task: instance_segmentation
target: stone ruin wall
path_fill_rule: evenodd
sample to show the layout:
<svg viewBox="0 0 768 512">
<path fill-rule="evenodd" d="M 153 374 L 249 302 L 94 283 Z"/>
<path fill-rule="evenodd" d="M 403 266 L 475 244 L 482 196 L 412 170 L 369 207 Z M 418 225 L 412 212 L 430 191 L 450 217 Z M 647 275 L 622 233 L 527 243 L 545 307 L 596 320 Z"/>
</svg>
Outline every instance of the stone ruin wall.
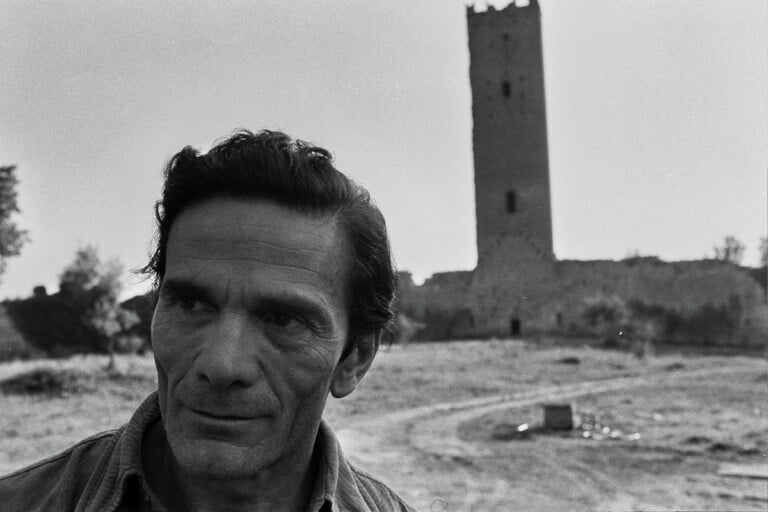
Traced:
<svg viewBox="0 0 768 512">
<path fill-rule="evenodd" d="M 638 300 L 648 306 L 659 306 L 685 316 L 695 315 L 706 307 L 736 309 L 738 313 L 738 326 L 726 336 L 721 333 L 713 337 L 711 341 L 717 344 L 761 346 L 768 340 L 768 307 L 765 289 L 744 270 L 728 263 L 714 260 L 667 262 L 653 259 L 631 260 L 618 261 L 561 261 L 556 263 L 555 286 L 549 293 L 549 306 L 560 318 L 559 329 L 567 330 L 569 326 L 579 321 L 584 299 L 588 297 L 617 295 L 625 301 Z"/>
<path fill-rule="evenodd" d="M 416 320 L 430 322 L 424 314 L 428 310 L 443 324 L 440 329 L 424 330 L 415 339 L 437 339 L 432 335 L 442 333 L 444 338 L 468 338 L 511 337 L 510 322 L 516 318 L 521 322 L 521 337 L 548 333 L 567 335 L 583 322 L 582 314 L 586 299 L 598 296 L 617 296 L 625 301 L 638 300 L 648 306 L 656 306 L 685 315 L 695 314 L 705 307 L 730 307 L 736 299 L 740 311 L 738 327 L 727 336 L 719 335 L 710 340 L 714 344 L 761 346 L 768 340 L 768 307 L 765 289 L 742 268 L 714 260 L 666 262 L 651 258 L 617 261 L 585 261 L 567 260 L 555 262 L 549 266 L 534 265 L 522 272 L 499 272 L 495 269 L 477 269 L 471 272 L 455 272 L 438 274 L 421 285 L 401 288 L 401 300 Z M 693 343 L 701 340 L 688 340 Z"/>
<path fill-rule="evenodd" d="M 474 294 L 472 286 L 473 271 L 455 271 L 435 274 L 419 286 L 414 284 L 409 274 L 401 272 L 399 276 L 397 309 L 399 313 L 423 324 L 423 328 L 417 331 L 416 339 L 426 339 L 433 340 L 471 337 L 475 329 L 473 312 Z"/>
</svg>

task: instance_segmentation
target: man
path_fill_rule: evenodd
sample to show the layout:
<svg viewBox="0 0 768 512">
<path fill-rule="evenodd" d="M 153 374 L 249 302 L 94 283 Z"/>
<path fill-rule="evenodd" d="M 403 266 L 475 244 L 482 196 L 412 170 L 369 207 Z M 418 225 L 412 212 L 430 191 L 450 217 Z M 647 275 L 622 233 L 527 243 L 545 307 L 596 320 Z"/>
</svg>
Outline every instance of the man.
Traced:
<svg viewBox="0 0 768 512">
<path fill-rule="evenodd" d="M 328 151 L 289 138 L 282 133 L 266 131 L 258 133 L 238 132 L 203 156 L 188 146 L 172 158 L 166 170 L 163 194 L 156 208 L 158 231 L 156 250 L 144 271 L 154 277 L 159 292 L 151 329 L 159 388 L 140 407 L 125 427 L 89 438 L 64 453 L 0 479 L 0 507 L 7 510 L 151 511 L 401 511 L 413 510 L 384 484 L 352 467 L 343 456 L 331 429 L 321 418 L 328 393 L 339 399 L 351 393 L 370 367 L 382 336 L 393 318 L 392 303 L 396 281 L 383 217 L 366 192 L 333 167 Z"/>
</svg>

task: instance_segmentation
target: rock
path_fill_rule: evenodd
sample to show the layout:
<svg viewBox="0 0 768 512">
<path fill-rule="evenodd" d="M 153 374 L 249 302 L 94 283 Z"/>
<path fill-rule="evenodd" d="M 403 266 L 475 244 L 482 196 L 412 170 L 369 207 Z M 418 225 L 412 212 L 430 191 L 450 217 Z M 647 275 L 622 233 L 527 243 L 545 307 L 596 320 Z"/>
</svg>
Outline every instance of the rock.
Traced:
<svg viewBox="0 0 768 512">
<path fill-rule="evenodd" d="M 569 404 L 543 404 L 544 414 L 544 428 L 552 430 L 572 430 L 574 426 L 573 419 L 572 406 Z"/>
<path fill-rule="evenodd" d="M 516 424 L 500 423 L 495 426 L 492 432 L 491 437 L 498 440 L 516 440 L 531 439 L 531 434 L 528 423 Z"/>
</svg>

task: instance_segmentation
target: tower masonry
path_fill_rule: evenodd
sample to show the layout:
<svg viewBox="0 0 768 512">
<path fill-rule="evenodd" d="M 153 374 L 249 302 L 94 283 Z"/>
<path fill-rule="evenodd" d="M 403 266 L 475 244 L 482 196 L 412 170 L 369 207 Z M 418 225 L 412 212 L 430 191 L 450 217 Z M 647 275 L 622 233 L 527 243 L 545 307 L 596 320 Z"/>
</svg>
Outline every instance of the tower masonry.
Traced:
<svg viewBox="0 0 768 512">
<path fill-rule="evenodd" d="M 488 265 L 508 267 L 528 263 L 553 261 L 551 211 L 540 11 L 537 0 L 531 0 L 527 6 L 517 6 L 513 3 L 500 11 L 490 6 L 486 12 L 476 12 L 472 6 L 467 8 L 470 60 L 470 79 L 472 92 L 473 136 L 478 256 L 478 270 Z"/>
</svg>

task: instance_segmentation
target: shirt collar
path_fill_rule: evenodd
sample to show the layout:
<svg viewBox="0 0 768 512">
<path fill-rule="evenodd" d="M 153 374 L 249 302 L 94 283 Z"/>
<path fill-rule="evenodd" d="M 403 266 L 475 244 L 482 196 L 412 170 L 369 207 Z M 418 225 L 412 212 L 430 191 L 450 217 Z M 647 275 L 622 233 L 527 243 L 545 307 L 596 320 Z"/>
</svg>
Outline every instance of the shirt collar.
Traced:
<svg viewBox="0 0 768 512">
<path fill-rule="evenodd" d="M 333 503 L 337 488 L 339 469 L 340 451 L 337 439 L 330 425 L 323 418 L 319 426 L 315 446 L 315 450 L 318 457 L 318 474 L 309 507 L 307 512 L 332 511 Z"/>
<path fill-rule="evenodd" d="M 115 511 L 123 501 L 151 500 L 155 507 L 159 504 L 146 483 L 141 462 L 141 446 L 143 435 L 152 424 L 161 419 L 157 390 L 142 403 L 125 426 L 115 433 L 114 448 L 102 467 L 98 469 L 103 476 L 93 488 L 85 491 L 91 495 L 89 511 Z M 318 458 L 318 472 L 309 507 L 308 512 L 329 512 L 333 510 L 334 497 L 337 493 L 340 472 L 348 478 L 352 478 L 351 470 L 342 455 L 336 436 L 328 423 L 322 418 L 314 447 Z M 138 480 L 138 485 L 130 479 Z M 134 495 L 141 492 L 141 496 Z"/>
</svg>

